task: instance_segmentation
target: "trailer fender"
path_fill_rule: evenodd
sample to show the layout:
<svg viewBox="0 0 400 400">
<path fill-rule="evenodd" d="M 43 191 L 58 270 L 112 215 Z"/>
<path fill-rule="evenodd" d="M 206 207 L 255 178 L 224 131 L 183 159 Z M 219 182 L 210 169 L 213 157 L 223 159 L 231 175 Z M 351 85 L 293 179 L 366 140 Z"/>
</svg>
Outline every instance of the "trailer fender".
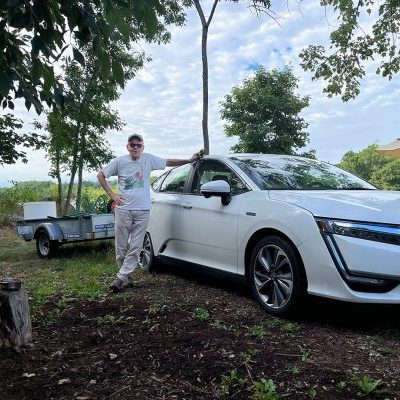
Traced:
<svg viewBox="0 0 400 400">
<path fill-rule="evenodd" d="M 38 232 L 43 229 L 47 231 L 49 236 L 50 241 L 51 240 L 60 240 L 64 239 L 64 238 L 63 234 L 59 225 L 51 222 L 47 222 L 39 225 L 37 227 L 34 234 L 34 238 L 38 238 Z"/>
</svg>

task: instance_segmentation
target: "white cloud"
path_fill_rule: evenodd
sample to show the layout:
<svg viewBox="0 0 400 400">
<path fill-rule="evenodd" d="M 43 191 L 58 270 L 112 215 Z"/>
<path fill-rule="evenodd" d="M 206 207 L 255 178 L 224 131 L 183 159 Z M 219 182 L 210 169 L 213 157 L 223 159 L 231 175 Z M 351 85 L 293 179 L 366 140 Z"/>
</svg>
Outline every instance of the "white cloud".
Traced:
<svg viewBox="0 0 400 400">
<path fill-rule="evenodd" d="M 246 1 L 240 3 L 220 2 L 209 30 L 208 47 L 209 73 L 209 128 L 211 151 L 215 153 L 226 153 L 235 142 L 235 138 L 226 138 L 223 131 L 223 122 L 220 118 L 220 102 L 233 86 L 241 84 L 251 73 L 250 65 L 263 65 L 267 68 L 282 67 L 290 61 L 294 72 L 299 78 L 299 94 L 311 96 L 310 105 L 302 114 L 309 123 L 310 143 L 308 147 L 316 149 L 320 159 L 337 163 L 347 150 L 360 150 L 378 139 L 382 143 L 388 143 L 399 136 L 400 118 L 397 105 L 400 92 L 400 79 L 396 76 L 391 82 L 375 74 L 376 65 L 369 65 L 366 78 L 361 81 L 361 94 L 356 100 L 344 103 L 338 98 L 329 99 L 322 91 L 324 82 L 312 81 L 310 73 L 303 71 L 299 65 L 299 52 L 309 44 L 328 44 L 329 34 L 337 22 L 330 9 L 324 9 L 316 1 L 292 2 L 287 9 L 285 1 L 276 12 L 277 22 L 265 16 L 259 17 L 248 9 Z M 202 147 L 202 96 L 201 25 L 197 12 L 193 9 L 188 12 L 188 21 L 186 27 L 173 27 L 171 43 L 159 46 L 142 43 L 137 47 L 139 51 L 144 50 L 152 59 L 126 87 L 121 97 L 114 106 L 126 124 L 123 132 L 111 132 L 106 136 L 116 154 L 124 154 L 127 135 L 135 131 L 142 133 L 145 137 L 146 151 L 165 157 L 186 157 Z M 7 179 L 21 180 L 34 179 L 47 179 L 48 164 L 44 152 L 32 152 L 29 156 L 29 163 L 0 168 L 0 181 Z M 22 104 L 18 104 L 18 113 L 24 120 L 26 124 L 35 117 L 34 112 L 27 113 Z M 202 2 L 207 15 L 211 7 L 211 1 Z M 94 180 L 96 174 L 92 173 L 85 176 Z"/>
</svg>

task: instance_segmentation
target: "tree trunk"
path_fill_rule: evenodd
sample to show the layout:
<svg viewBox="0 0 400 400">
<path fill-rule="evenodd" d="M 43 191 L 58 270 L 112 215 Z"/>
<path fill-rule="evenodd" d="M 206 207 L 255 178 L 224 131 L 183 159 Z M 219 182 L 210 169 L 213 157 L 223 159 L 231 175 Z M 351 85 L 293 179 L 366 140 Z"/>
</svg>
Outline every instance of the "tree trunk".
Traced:
<svg viewBox="0 0 400 400">
<path fill-rule="evenodd" d="M 60 166 L 60 151 L 56 149 L 56 166 L 55 164 L 56 174 L 58 192 L 57 205 L 58 210 L 61 214 L 62 206 L 62 200 L 63 190 L 61 177 Z"/>
<path fill-rule="evenodd" d="M 27 293 L 23 290 L 13 291 L 0 290 L 0 348 L 19 347 L 29 345 L 32 341 L 32 333 L 28 297 Z"/>
<path fill-rule="evenodd" d="M 78 180 L 77 195 L 76 200 L 77 208 L 76 206 L 77 212 L 81 210 L 82 197 L 83 177 L 82 179 L 83 174 L 84 154 L 86 144 L 85 137 L 85 131 L 86 131 L 85 127 L 83 127 L 80 138 L 80 151 L 78 161 Z"/>
<path fill-rule="evenodd" d="M 208 28 L 210 24 L 214 14 L 217 5 L 219 0 L 214 0 L 212 8 L 209 16 L 207 22 L 199 0 L 194 0 L 194 3 L 202 24 L 202 51 L 203 83 L 203 106 L 202 127 L 204 147 L 204 154 L 209 154 L 210 150 L 209 145 L 208 122 L 208 69 L 207 48 L 207 44 Z"/>
<path fill-rule="evenodd" d="M 64 214 L 67 214 L 68 210 L 69 209 L 72 196 L 73 185 L 75 180 L 75 176 L 77 169 L 77 159 L 79 146 L 79 142 L 80 122 L 77 123 L 75 138 L 75 144 L 73 150 L 72 160 L 71 165 L 71 173 L 70 180 L 68 188 L 67 197 L 64 210 Z"/>
<path fill-rule="evenodd" d="M 202 55 L 203 77 L 203 106 L 202 127 L 204 147 L 204 154 L 209 154 L 210 152 L 209 144 L 208 125 L 208 69 L 207 50 L 207 46 L 208 26 L 203 26 L 202 33 Z"/>
</svg>

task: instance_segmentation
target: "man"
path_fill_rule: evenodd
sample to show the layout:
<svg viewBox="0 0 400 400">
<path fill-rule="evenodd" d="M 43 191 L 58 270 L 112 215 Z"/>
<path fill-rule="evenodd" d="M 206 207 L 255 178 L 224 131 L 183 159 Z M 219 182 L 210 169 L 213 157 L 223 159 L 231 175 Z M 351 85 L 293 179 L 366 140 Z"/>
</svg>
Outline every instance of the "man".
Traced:
<svg viewBox="0 0 400 400">
<path fill-rule="evenodd" d="M 178 166 L 193 162 L 199 158 L 199 154 L 195 153 L 190 159 L 163 159 L 148 153 L 144 153 L 144 144 L 142 136 L 138 134 L 133 134 L 129 136 L 127 145 L 128 155 L 115 158 L 111 162 L 98 172 L 97 177 L 101 186 L 115 203 L 115 241 L 116 259 L 119 270 L 110 288 L 115 292 L 119 292 L 133 284 L 131 274 L 137 266 L 148 223 L 151 204 L 150 193 L 150 174 L 152 170 L 161 170 L 168 166 Z M 105 179 L 111 176 L 118 176 L 119 193 L 114 193 Z"/>
</svg>

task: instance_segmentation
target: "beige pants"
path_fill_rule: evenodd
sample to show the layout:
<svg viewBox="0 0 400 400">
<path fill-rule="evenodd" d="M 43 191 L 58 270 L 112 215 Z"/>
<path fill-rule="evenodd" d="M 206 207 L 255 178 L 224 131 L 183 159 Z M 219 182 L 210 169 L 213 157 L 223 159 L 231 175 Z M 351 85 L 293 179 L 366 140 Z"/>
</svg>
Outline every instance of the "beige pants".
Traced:
<svg viewBox="0 0 400 400">
<path fill-rule="evenodd" d="M 121 210 L 115 207 L 115 241 L 116 259 L 119 270 L 117 277 L 125 281 L 127 280 L 129 276 L 139 264 L 139 258 L 143 247 L 143 243 L 148 223 L 150 211 L 135 211 Z"/>
</svg>

